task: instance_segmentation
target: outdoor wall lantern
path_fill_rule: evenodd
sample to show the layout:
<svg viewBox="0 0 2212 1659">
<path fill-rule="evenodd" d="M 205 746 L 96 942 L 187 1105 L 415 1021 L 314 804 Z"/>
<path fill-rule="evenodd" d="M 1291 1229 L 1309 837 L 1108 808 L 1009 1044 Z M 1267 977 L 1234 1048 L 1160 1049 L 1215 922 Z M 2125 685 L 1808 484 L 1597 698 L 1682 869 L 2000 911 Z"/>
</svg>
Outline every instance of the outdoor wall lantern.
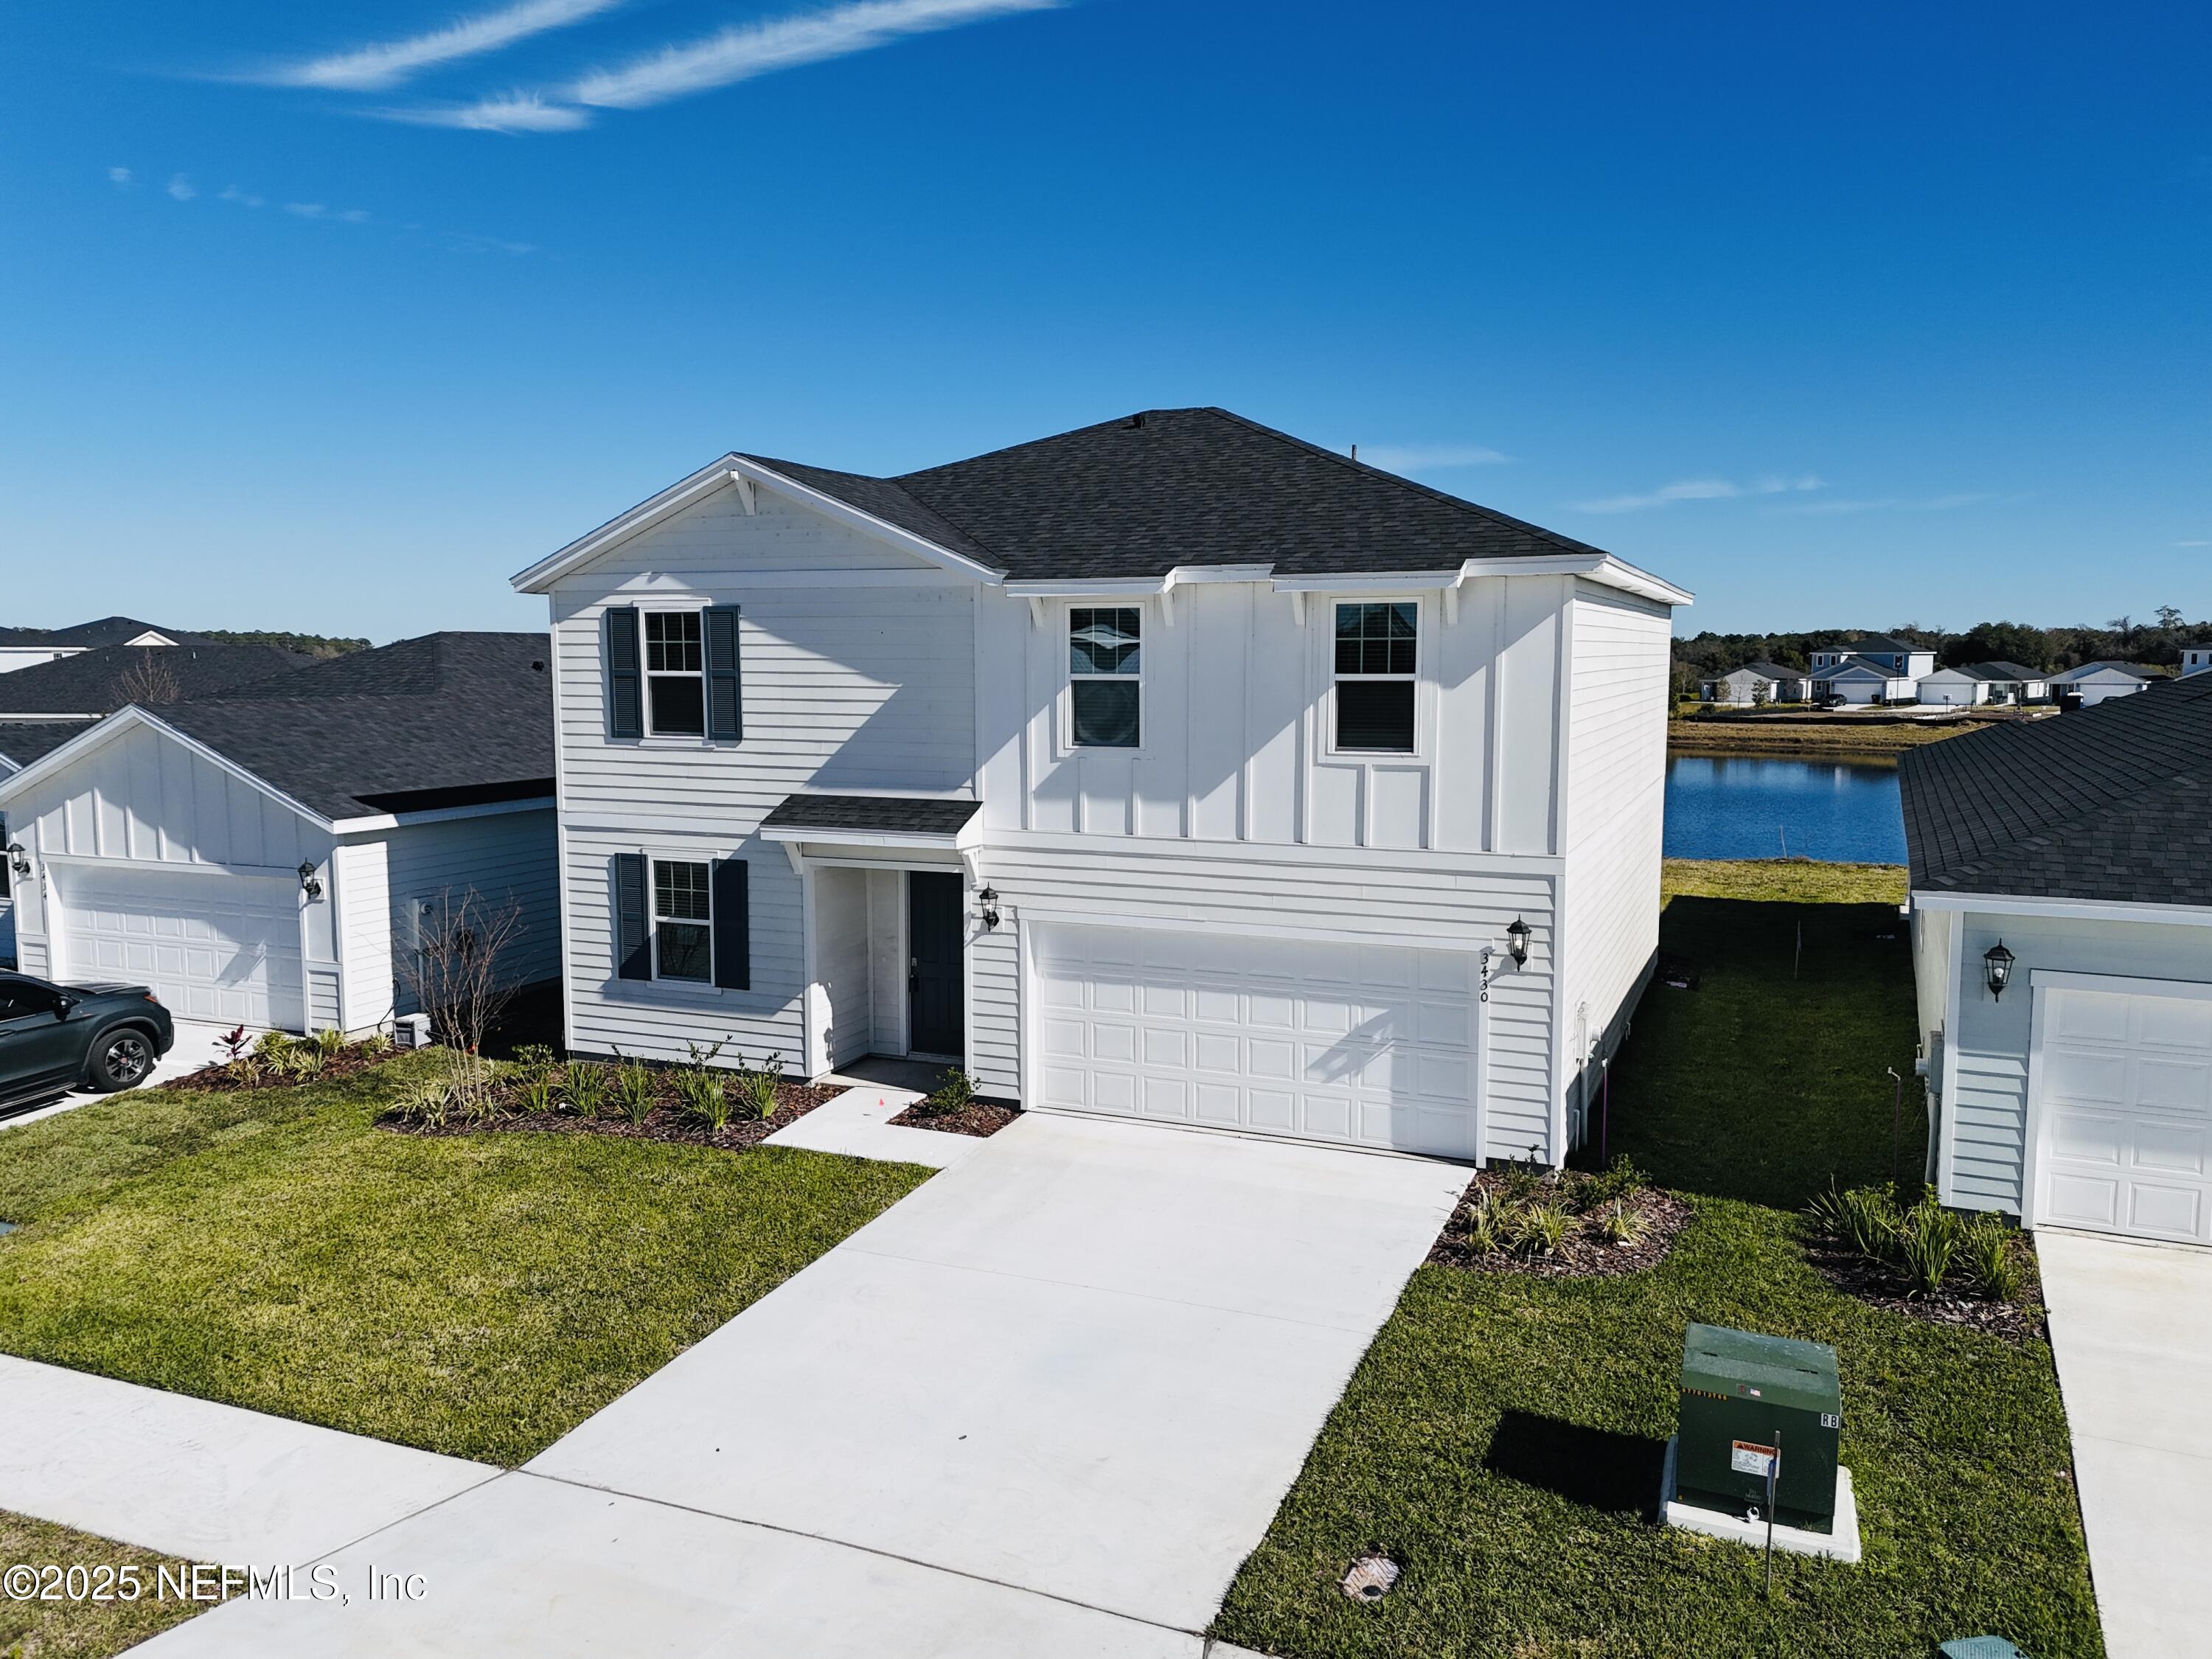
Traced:
<svg viewBox="0 0 2212 1659">
<path fill-rule="evenodd" d="M 981 908 L 981 919 L 985 930 L 994 930 L 1000 925 L 1000 916 L 998 908 L 999 896 L 994 888 L 987 884 L 976 894 Z"/>
<path fill-rule="evenodd" d="M 302 894 L 311 901 L 318 899 L 323 895 L 323 885 L 316 873 L 315 867 L 312 861 L 303 860 L 297 871 Z"/>
<path fill-rule="evenodd" d="M 2002 993 L 2008 985 L 2015 958 L 2001 940 L 1984 955 L 1986 981 L 1993 1000 L 2001 1000 Z"/>
<path fill-rule="evenodd" d="M 1524 920 L 1517 917 L 1506 929 L 1509 952 L 1517 966 L 1525 966 L 1528 954 L 1531 930 Z"/>
<path fill-rule="evenodd" d="M 31 872 L 30 856 L 23 845 L 19 842 L 11 843 L 5 848 L 9 865 L 16 878 L 27 880 Z"/>
</svg>

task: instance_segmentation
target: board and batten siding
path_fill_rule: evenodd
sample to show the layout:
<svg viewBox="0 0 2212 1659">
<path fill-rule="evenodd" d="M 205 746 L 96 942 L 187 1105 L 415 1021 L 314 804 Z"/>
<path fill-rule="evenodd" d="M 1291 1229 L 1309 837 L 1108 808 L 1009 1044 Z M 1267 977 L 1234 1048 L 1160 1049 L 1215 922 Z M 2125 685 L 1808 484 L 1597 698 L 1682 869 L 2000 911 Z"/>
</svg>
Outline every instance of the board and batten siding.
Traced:
<svg viewBox="0 0 2212 1659">
<path fill-rule="evenodd" d="M 1945 1203 L 2024 1213 L 2023 1184 L 2029 1134 L 2027 1087 L 2033 1012 L 2032 974 L 2038 969 L 2197 982 L 2212 981 L 2212 926 L 2201 921 L 2169 923 L 2106 921 L 1969 911 L 1964 916 L 1957 956 L 1947 967 L 1958 975 L 1955 1029 L 1945 1034 L 1943 1061 L 1948 1084 L 1941 1102 L 1939 1194 Z M 2011 986 L 2001 1001 L 1990 996 L 1983 978 L 1983 954 L 2001 939 L 2015 957 Z M 1931 933 L 1949 920 L 1942 911 L 1930 911 Z"/>
<path fill-rule="evenodd" d="M 1596 1084 L 1582 1074 L 1593 1058 L 1609 1056 L 1656 958 L 1660 907 L 1671 618 L 1667 607 L 1580 583 L 1571 610 L 1565 792 L 1568 833 L 1565 878 L 1562 1085 L 1577 1108 Z"/>
</svg>

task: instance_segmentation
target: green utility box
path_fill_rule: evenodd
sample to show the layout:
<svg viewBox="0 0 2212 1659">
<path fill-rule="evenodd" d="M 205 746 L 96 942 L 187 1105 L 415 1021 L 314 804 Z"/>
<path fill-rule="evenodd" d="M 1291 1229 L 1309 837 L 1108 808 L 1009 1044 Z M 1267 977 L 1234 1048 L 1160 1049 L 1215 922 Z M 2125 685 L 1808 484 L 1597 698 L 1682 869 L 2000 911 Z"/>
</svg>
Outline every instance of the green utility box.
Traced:
<svg viewBox="0 0 2212 1659">
<path fill-rule="evenodd" d="M 1814 1531 L 1830 1531 L 1835 1514 L 1841 1408 L 1836 1351 L 1824 1345 L 1692 1323 L 1687 1329 L 1681 1370 L 1679 1443 L 1676 1452 L 1675 1494 L 1679 1502 L 1742 1516 L 1753 1506 L 1765 1510 L 1768 1459 L 1780 1453 L 1774 1518 L 1778 1524 Z"/>
</svg>

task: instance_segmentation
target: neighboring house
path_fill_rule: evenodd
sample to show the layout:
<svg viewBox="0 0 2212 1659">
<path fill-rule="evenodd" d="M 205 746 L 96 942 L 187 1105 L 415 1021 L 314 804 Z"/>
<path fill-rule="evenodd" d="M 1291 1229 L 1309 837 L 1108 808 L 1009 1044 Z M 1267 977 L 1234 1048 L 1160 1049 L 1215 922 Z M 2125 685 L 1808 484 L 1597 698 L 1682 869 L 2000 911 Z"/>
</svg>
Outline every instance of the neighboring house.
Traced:
<svg viewBox="0 0 2212 1659">
<path fill-rule="evenodd" d="M 63 980 L 145 981 L 179 1018 L 292 1030 L 376 1028 L 412 1007 L 406 981 L 427 905 L 434 921 L 471 890 L 492 907 L 517 906 L 526 930 L 501 967 L 512 983 L 550 979 L 559 962 L 550 675 L 544 635 L 444 633 L 338 658 L 151 710 L 133 705 L 65 736 L 0 782 L 0 812 L 29 872 L 15 879 L 16 949 L 23 971 Z M 0 749 L 17 728 L 0 722 Z"/>
<path fill-rule="evenodd" d="M 1216 409 L 1155 410 L 891 479 L 729 453 L 514 578 L 550 601 L 557 674 L 568 1042 L 577 1050 L 683 1059 L 688 1042 L 720 1041 L 815 1077 L 872 1052 L 958 1063 L 983 1094 L 1029 1106 L 1468 1158 L 1565 1158 L 1601 1057 L 1616 1042 L 1656 957 L 1672 609 L 1689 596 L 1595 548 L 1399 478 Z"/>
<path fill-rule="evenodd" d="M 1894 678 L 1915 680 L 1936 669 L 1935 653 L 1885 635 L 1867 635 L 1843 646 L 1814 652 L 1810 654 L 1811 669 L 1814 677 L 1841 668 L 1855 659 L 1862 659 Z"/>
<path fill-rule="evenodd" d="M 85 650 L 0 676 L 0 730 L 15 722 L 50 723 L 93 720 L 133 702 L 149 707 L 210 694 L 309 665 L 315 659 L 270 646 L 196 641 L 158 648 L 118 645 Z"/>
<path fill-rule="evenodd" d="M 2047 676 L 2019 665 L 1999 660 L 1935 670 L 1919 678 L 1917 697 L 1923 703 L 1972 707 L 1985 703 L 2017 703 L 2044 701 L 2050 696 Z"/>
<path fill-rule="evenodd" d="M 1933 1116 L 1930 1170 L 1944 1203 L 2012 1212 L 2027 1224 L 2085 1228 L 2148 1238 L 2212 1244 L 2212 676 L 2059 720 L 2001 725 L 1907 753 L 1901 764 L 1919 1015 Z M 1996 967 L 2006 969 L 2001 993 L 1990 983 Z"/>
<path fill-rule="evenodd" d="M 1732 706 L 1803 702 L 1807 692 L 1807 677 L 1801 672 L 1767 661 L 1754 661 L 1724 675 L 1704 682 L 1700 689 L 1704 702 Z"/>
<path fill-rule="evenodd" d="M 144 648 L 173 647 L 193 637 L 181 631 L 159 629 L 132 618 L 114 617 L 59 629 L 0 627 L 0 674 L 27 668 L 94 650 L 125 645 Z"/>
<path fill-rule="evenodd" d="M 1917 696 L 1917 678 L 1892 670 L 1887 660 L 1837 654 L 1832 653 L 1815 653 L 1809 677 L 1811 695 L 1817 699 L 1836 695 L 1850 703 L 1866 704 L 1911 700 Z"/>
<path fill-rule="evenodd" d="M 2186 645 L 2181 647 L 2179 674 L 2185 677 L 2212 671 L 2212 641 Z"/>
<path fill-rule="evenodd" d="M 2077 694 L 2085 708 L 2112 699 L 2139 692 L 2167 678 L 2156 667 L 2133 662 L 2101 660 L 2087 663 L 2051 675 L 2049 683 L 2053 692 Z"/>
</svg>

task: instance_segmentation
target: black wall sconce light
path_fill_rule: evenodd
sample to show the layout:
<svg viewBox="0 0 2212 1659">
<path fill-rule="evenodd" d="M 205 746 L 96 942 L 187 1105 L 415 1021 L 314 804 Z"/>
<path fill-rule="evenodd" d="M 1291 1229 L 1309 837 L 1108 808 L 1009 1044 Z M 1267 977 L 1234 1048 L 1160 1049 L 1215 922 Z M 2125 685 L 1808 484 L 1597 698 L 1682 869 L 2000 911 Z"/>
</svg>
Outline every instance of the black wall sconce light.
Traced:
<svg viewBox="0 0 2212 1659">
<path fill-rule="evenodd" d="M 21 842 L 9 843 L 6 849 L 6 855 L 14 875 L 20 879 L 27 879 L 31 872 L 31 862 L 28 852 Z"/>
<path fill-rule="evenodd" d="M 993 887 L 987 884 L 977 894 L 982 925 L 987 931 L 997 929 L 1001 919 L 998 906 L 1000 896 Z"/>
<path fill-rule="evenodd" d="M 2003 992 L 2008 984 L 2015 958 L 2001 940 L 1984 955 L 1986 982 L 1993 1000 L 2001 1001 Z"/>
<path fill-rule="evenodd" d="M 303 860 L 297 871 L 302 895 L 310 901 L 319 899 L 324 890 L 322 883 L 317 874 L 313 861 Z"/>
<path fill-rule="evenodd" d="M 1525 966 L 1528 959 L 1532 931 L 1523 919 L 1517 917 L 1506 929 L 1509 952 L 1517 966 Z"/>
</svg>

